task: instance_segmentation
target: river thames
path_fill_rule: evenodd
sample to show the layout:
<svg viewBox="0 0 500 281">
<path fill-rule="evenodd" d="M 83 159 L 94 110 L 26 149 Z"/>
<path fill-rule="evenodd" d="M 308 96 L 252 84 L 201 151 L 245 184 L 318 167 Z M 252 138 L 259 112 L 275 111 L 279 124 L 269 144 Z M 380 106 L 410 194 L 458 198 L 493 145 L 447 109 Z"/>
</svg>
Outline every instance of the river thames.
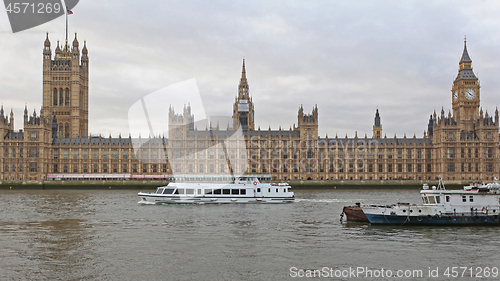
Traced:
<svg viewBox="0 0 500 281">
<path fill-rule="evenodd" d="M 278 280 L 309 279 L 314 276 L 318 279 L 347 280 L 497 280 L 500 263 L 500 227 L 420 227 L 374 226 L 362 223 L 340 223 L 339 218 L 343 206 L 358 202 L 380 204 L 402 202 L 419 203 L 418 190 L 391 191 L 387 190 L 295 190 L 296 202 L 289 204 L 265 205 L 138 205 L 137 191 L 127 190 L 0 190 L 0 280 Z"/>
</svg>

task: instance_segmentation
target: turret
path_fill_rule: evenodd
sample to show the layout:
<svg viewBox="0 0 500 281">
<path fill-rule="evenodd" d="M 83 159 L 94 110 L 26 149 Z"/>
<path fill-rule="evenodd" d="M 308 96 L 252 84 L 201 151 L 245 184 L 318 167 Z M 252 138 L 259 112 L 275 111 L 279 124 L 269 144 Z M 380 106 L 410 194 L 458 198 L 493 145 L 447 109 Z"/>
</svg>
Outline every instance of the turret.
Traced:
<svg viewBox="0 0 500 281">
<path fill-rule="evenodd" d="M 73 45 L 72 50 L 72 59 L 77 61 L 73 64 L 76 66 L 78 66 L 78 61 L 80 56 L 79 49 L 79 43 L 77 39 L 77 34 L 75 31 L 75 37 L 72 44 Z"/>
<path fill-rule="evenodd" d="M 377 108 L 374 120 L 373 133 L 373 138 L 376 139 L 381 138 L 382 134 L 382 129 L 380 117 L 378 109 Z"/>
<path fill-rule="evenodd" d="M 51 45 L 50 41 L 48 37 L 48 33 L 47 31 L 46 39 L 44 43 L 44 48 L 43 52 L 44 58 L 44 65 L 48 59 L 49 63 L 50 63 L 51 57 L 51 51 L 50 47 Z"/>
<path fill-rule="evenodd" d="M 57 46 L 55 50 L 55 58 L 59 58 L 61 55 L 61 50 L 59 40 L 57 42 Z"/>
<path fill-rule="evenodd" d="M 81 65 L 84 67 L 88 67 L 88 61 L 89 63 L 88 55 L 88 51 L 86 45 L 86 41 L 84 41 L 84 46 L 82 50 Z"/>
<path fill-rule="evenodd" d="M 24 126 L 26 126 L 28 122 L 28 114 L 27 105 L 25 105 L 24 114 Z"/>
</svg>

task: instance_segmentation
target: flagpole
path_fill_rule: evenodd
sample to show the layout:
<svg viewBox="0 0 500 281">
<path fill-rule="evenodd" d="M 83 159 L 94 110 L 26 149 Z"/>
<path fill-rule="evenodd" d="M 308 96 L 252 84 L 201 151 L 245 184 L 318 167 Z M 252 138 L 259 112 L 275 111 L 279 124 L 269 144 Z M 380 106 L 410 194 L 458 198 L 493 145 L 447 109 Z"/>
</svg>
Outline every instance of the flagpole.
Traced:
<svg viewBox="0 0 500 281">
<path fill-rule="evenodd" d="M 66 12 L 66 44 L 68 41 L 68 12 Z"/>
</svg>

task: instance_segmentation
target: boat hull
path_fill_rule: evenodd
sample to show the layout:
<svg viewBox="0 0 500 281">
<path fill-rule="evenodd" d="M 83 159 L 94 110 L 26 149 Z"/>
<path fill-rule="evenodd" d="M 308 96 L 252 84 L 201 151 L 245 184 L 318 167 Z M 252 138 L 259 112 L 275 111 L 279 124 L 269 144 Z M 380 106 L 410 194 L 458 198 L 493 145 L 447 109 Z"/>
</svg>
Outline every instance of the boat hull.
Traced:
<svg viewBox="0 0 500 281">
<path fill-rule="evenodd" d="M 139 203 L 160 204 L 255 204 L 272 203 L 276 204 L 283 203 L 290 203 L 295 201 L 295 197 L 235 197 L 213 196 L 208 197 L 194 196 L 190 197 L 184 196 L 165 196 L 153 194 L 143 193 L 138 193 L 141 200 Z"/>
<path fill-rule="evenodd" d="M 452 216 L 454 215 L 446 216 L 447 215 L 439 216 L 403 216 L 395 215 L 373 214 L 365 214 L 371 224 L 401 225 L 496 225 L 500 226 L 500 220 L 499 216 L 495 215 L 461 216 Z"/>
<path fill-rule="evenodd" d="M 344 214 L 346 215 L 347 221 L 354 222 L 370 222 L 361 208 L 357 206 L 344 206 L 343 211 Z"/>
</svg>

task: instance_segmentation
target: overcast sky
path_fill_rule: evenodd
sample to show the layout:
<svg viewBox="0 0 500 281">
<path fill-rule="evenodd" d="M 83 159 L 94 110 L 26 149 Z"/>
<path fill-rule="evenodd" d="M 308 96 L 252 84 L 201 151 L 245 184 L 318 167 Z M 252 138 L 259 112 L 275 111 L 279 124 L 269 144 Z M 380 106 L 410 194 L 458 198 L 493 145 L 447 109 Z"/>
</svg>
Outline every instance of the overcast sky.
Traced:
<svg viewBox="0 0 500 281">
<path fill-rule="evenodd" d="M 451 85 L 458 72 L 458 63 L 462 54 L 465 34 L 474 69 L 481 82 L 481 106 L 492 114 L 500 99 L 500 1 L 274 1 L 80 1 L 68 18 L 71 42 L 76 30 L 81 46 L 86 39 L 90 59 L 89 128 L 90 133 L 116 136 L 129 134 L 127 111 L 137 100 L 164 87 L 195 78 L 208 116 L 230 116 L 241 73 L 242 58 L 245 58 L 248 81 L 255 108 L 255 126 L 264 129 L 288 128 L 297 122 L 297 111 L 302 103 L 305 112 L 310 112 L 318 104 L 320 136 L 350 136 L 371 136 L 376 108 L 380 110 L 383 132 L 389 137 L 405 135 L 422 137 L 430 115 L 435 110 L 451 110 Z M 42 102 L 42 50 L 47 30 L 54 50 L 57 40 L 64 41 L 65 23 L 64 17 L 19 33 L 12 33 L 6 12 L 0 13 L 0 99 L 6 111 L 14 108 L 16 129 L 22 128 L 22 113 L 26 103 L 31 114 L 34 108 L 38 111 Z"/>
</svg>

